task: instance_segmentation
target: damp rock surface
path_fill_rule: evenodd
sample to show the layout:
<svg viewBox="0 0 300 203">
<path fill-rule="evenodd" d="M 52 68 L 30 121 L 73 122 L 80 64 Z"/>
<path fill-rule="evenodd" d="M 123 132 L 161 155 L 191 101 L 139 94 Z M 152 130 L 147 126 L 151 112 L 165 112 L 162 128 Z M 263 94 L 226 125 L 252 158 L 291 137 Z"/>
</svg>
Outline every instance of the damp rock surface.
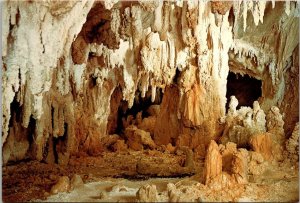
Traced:
<svg viewBox="0 0 300 203">
<path fill-rule="evenodd" d="M 297 175 L 299 158 L 299 90 L 299 1 L 131 1 L 108 0 L 102 1 L 32 1 L 3 1 L 2 30 L 2 139 L 3 201 L 42 201 L 163 201 L 177 202 L 184 201 L 298 201 L 299 184 Z"/>
</svg>

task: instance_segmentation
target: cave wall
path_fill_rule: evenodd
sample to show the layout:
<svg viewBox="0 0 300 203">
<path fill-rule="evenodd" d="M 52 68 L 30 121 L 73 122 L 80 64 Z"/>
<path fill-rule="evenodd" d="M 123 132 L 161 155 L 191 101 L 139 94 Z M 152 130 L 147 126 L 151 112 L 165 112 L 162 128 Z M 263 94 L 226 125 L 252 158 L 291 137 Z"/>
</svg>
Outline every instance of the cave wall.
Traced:
<svg viewBox="0 0 300 203">
<path fill-rule="evenodd" d="M 299 119 L 298 106 L 299 95 L 298 90 L 298 81 L 293 80 L 294 77 L 298 77 L 298 73 L 299 65 L 296 64 L 299 40 L 299 9 L 295 3 L 283 2 L 269 2 L 263 8 L 265 14 L 263 18 L 257 16 L 256 18 L 249 17 L 249 12 L 242 11 L 248 17 L 244 18 L 236 18 L 234 29 L 234 40 L 232 48 L 229 53 L 229 65 L 232 72 L 242 74 L 247 74 L 262 81 L 262 95 L 259 101 L 263 110 L 266 112 L 273 106 L 278 106 L 282 112 L 287 113 L 287 103 L 289 103 L 290 108 L 288 111 L 293 112 L 285 115 L 285 131 L 289 136 L 292 132 L 295 121 Z M 252 8 L 252 12 L 261 12 L 260 7 L 255 5 L 251 2 L 243 2 L 248 8 Z"/>
<path fill-rule="evenodd" d="M 32 1 L 28 2 L 4 1 L 3 6 L 2 45 L 3 73 L 2 98 L 3 112 L 2 127 L 2 140 L 4 163 L 29 158 L 64 164 L 68 162 L 69 156 L 79 151 L 86 151 L 91 154 L 96 154 L 102 151 L 101 138 L 106 135 L 111 124 L 111 112 L 115 112 L 120 99 L 128 102 L 128 108 L 132 107 L 137 93 L 145 98 L 146 92 L 151 91 L 151 100 L 155 100 L 157 89 L 161 89 L 164 94 L 161 106 L 161 112 L 156 121 L 154 139 L 157 144 L 180 143 L 185 139 L 191 148 L 208 145 L 209 141 L 218 137 L 222 132 L 224 126 L 221 121 L 225 114 L 227 77 L 229 70 L 243 74 L 248 74 L 263 81 L 261 105 L 264 110 L 268 110 L 273 105 L 278 105 L 286 115 L 286 130 L 291 131 L 298 116 L 298 89 L 289 82 L 291 78 L 297 81 L 299 70 L 297 46 L 298 42 L 299 7 L 298 2 L 270 2 L 260 1 L 222 2 L 182 1 L 174 2 L 152 1 L 121 2 L 113 1 L 56 1 L 44 2 Z M 116 88 L 120 89 L 119 97 L 114 94 Z M 293 99 L 290 108 L 286 104 Z M 17 109 L 20 115 L 15 117 Z"/>
</svg>

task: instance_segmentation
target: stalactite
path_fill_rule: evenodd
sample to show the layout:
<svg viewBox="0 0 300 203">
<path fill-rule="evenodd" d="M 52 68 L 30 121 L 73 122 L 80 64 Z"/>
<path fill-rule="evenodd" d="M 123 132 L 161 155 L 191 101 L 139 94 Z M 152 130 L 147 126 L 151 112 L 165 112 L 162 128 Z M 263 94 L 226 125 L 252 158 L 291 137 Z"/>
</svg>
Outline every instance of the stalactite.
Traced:
<svg viewBox="0 0 300 203">
<path fill-rule="evenodd" d="M 80 30 L 85 18 L 93 3 L 92 1 L 76 3 L 72 9 L 59 21 L 54 21 L 56 17 L 52 15 L 42 3 L 34 2 L 29 5 L 25 2 L 7 2 L 4 6 L 10 8 L 10 15 L 16 15 L 16 10 L 12 9 L 18 7 L 20 17 L 17 21 L 15 16 L 9 20 L 3 22 L 5 29 L 11 23 L 18 23 L 18 27 L 5 31 L 14 41 L 8 51 L 4 51 L 4 56 L 7 55 L 4 61 L 7 68 L 4 81 L 4 86 L 3 94 L 5 102 L 3 106 L 5 118 L 3 124 L 3 144 L 6 140 L 8 128 L 8 122 L 10 115 L 9 105 L 12 101 L 15 94 L 20 88 L 19 84 L 23 86 L 26 81 L 26 91 L 31 94 L 27 96 L 32 99 L 23 107 L 27 113 L 25 123 L 28 123 L 28 115 L 32 114 L 35 119 L 39 120 L 43 114 L 43 96 L 45 92 L 50 91 L 52 70 L 56 65 L 56 61 L 64 54 L 67 56 L 64 52 L 68 50 L 74 37 Z M 52 40 L 54 36 L 60 36 L 61 40 Z M 53 20 L 56 26 L 50 26 Z M 7 47 L 6 39 L 3 47 Z M 17 75 L 21 72 L 20 79 Z M 83 17 L 77 14 L 82 13 Z M 27 108 L 31 109 L 29 113 Z M 42 21 L 39 19 L 45 19 Z M 64 26 L 59 25 L 64 24 Z M 69 28 L 69 30 L 64 28 Z"/>
<path fill-rule="evenodd" d="M 3 126 L 2 145 L 6 142 L 9 130 L 9 122 L 11 117 L 10 106 L 16 95 L 22 109 L 22 127 L 27 128 L 30 124 L 30 117 L 36 120 L 34 152 L 37 159 L 41 161 L 46 144 L 50 143 L 49 139 L 58 139 L 67 136 L 65 145 L 78 150 L 79 145 L 86 150 L 100 150 L 100 138 L 106 135 L 107 120 L 109 116 L 111 96 L 116 87 L 120 87 L 122 99 L 128 103 L 128 108 L 133 107 L 136 96 L 151 98 L 152 102 L 159 96 L 158 91 L 164 92 L 163 106 L 170 106 L 169 111 L 163 111 L 157 120 L 158 126 L 154 136 L 157 143 L 175 142 L 184 133 L 190 133 L 195 142 L 192 147 L 196 148 L 203 141 L 207 145 L 210 139 L 218 136 L 222 127 L 219 121 L 225 114 L 227 77 L 229 70 L 243 74 L 248 74 L 259 79 L 268 78 L 263 85 L 261 106 L 264 110 L 284 100 L 283 94 L 284 88 L 283 70 L 298 41 L 294 36 L 296 31 L 289 33 L 285 29 L 296 30 L 297 26 L 295 18 L 299 9 L 294 1 L 283 3 L 272 1 L 239 1 L 227 4 L 203 1 L 180 1 L 172 2 L 154 1 L 146 2 L 140 1 L 128 4 L 114 0 L 100 2 L 85 1 L 81 2 L 58 3 L 46 2 L 6 2 L 3 17 L 3 62 L 5 66 L 3 81 Z M 61 158 L 73 152 L 61 147 Z M 171 136 L 163 137 L 166 132 L 172 132 Z M 51 123 L 53 118 L 53 129 L 47 130 Z M 165 120 L 173 120 L 164 127 Z M 273 93 L 267 93 L 266 88 L 271 88 Z M 269 29 L 264 30 L 265 21 Z M 57 102 L 58 98 L 66 103 Z M 275 18 L 277 10 L 280 16 Z M 259 33 L 256 38 L 253 32 Z M 175 101 L 179 102 L 175 105 L 171 104 Z M 201 137 L 205 132 L 206 138 Z"/>
</svg>

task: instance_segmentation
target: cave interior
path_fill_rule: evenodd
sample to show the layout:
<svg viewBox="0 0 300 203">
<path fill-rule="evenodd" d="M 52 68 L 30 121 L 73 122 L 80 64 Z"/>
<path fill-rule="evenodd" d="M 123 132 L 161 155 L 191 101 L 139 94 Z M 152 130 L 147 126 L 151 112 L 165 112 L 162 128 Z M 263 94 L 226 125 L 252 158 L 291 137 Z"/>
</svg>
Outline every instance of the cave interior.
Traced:
<svg viewBox="0 0 300 203">
<path fill-rule="evenodd" d="M 294 1 L 121 1 L 116 0 L 94 1 L 5 1 L 2 5 L 3 12 L 2 43 L 2 201 L 7 202 L 23 201 L 68 202 L 80 201 L 87 202 L 170 202 L 299 201 L 299 37 L 300 2 Z"/>
</svg>

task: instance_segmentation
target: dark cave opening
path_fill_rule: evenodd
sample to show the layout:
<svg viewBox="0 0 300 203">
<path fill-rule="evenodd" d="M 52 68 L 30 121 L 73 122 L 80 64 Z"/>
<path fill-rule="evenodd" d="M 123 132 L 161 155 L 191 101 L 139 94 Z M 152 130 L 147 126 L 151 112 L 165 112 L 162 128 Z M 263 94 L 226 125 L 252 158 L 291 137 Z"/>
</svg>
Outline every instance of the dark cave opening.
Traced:
<svg viewBox="0 0 300 203">
<path fill-rule="evenodd" d="M 146 93 L 145 97 L 143 98 L 140 91 L 137 91 L 134 100 L 133 106 L 130 109 L 128 106 L 128 102 L 122 99 L 122 95 L 121 88 L 117 87 L 113 93 L 111 97 L 111 111 L 110 115 L 108 119 L 108 123 L 107 130 L 108 134 L 122 134 L 122 133 L 124 129 L 124 123 L 123 125 L 124 120 L 128 120 L 128 117 L 131 117 L 134 121 L 137 117 L 138 112 L 142 112 L 142 118 L 145 118 L 150 116 L 147 110 L 151 105 L 160 105 L 162 101 L 163 95 L 162 89 L 158 88 L 156 90 L 156 95 L 155 100 L 153 103 L 151 100 L 151 89 L 149 89 Z"/>
<path fill-rule="evenodd" d="M 31 154 L 34 143 L 34 139 L 36 126 L 36 121 L 33 117 L 33 115 L 30 116 L 29 121 L 27 128 L 25 128 L 22 124 L 22 119 L 23 121 L 22 115 L 24 114 L 24 110 L 22 104 L 21 106 L 19 101 L 18 103 L 17 95 L 16 94 L 13 100 L 13 101 L 10 105 L 11 116 L 9 122 L 8 136 L 7 139 L 13 139 L 15 144 L 20 143 L 27 141 L 28 141 L 29 147 L 24 158 L 21 162 L 26 162 L 31 160 L 35 158 Z M 9 160 L 7 164 L 8 165 L 19 163 L 20 160 Z M 6 142 L 5 142 L 3 146 L 4 147 L 10 143 Z"/>
<path fill-rule="evenodd" d="M 22 107 L 21 107 L 19 102 L 17 101 L 17 97 L 15 94 L 15 96 L 12 103 L 10 105 L 11 119 L 10 117 L 9 124 L 9 128 L 13 127 L 13 122 L 14 120 L 18 123 L 22 122 L 21 121 L 22 111 Z"/>
<path fill-rule="evenodd" d="M 124 129 L 123 122 L 122 120 L 127 118 L 128 116 L 132 116 L 134 120 L 135 119 L 137 118 L 137 114 L 142 111 L 142 118 L 146 118 L 146 117 L 150 116 L 147 111 L 148 108 L 152 105 L 157 105 L 161 104 L 162 99 L 163 95 L 162 90 L 158 88 L 156 91 L 156 95 L 155 100 L 153 103 L 151 100 L 151 90 L 148 90 L 144 98 L 142 98 L 141 93 L 142 92 L 137 92 L 134 101 L 133 105 L 130 109 L 128 106 L 128 102 L 123 100 L 122 100 L 119 108 L 118 109 L 118 125 L 117 132 L 121 134 Z"/>
<path fill-rule="evenodd" d="M 151 90 L 148 90 L 145 97 L 143 99 L 140 92 L 137 92 L 136 96 L 135 97 L 133 106 L 131 108 L 127 108 L 123 114 L 125 116 L 131 115 L 135 115 L 141 111 L 142 111 L 142 118 L 148 117 L 149 116 L 146 110 L 152 105 L 157 105 L 161 104 L 163 94 L 161 89 L 157 88 L 156 93 L 155 101 L 153 103 L 151 100 Z"/>
<path fill-rule="evenodd" d="M 252 107 L 254 101 L 258 100 L 260 96 L 261 98 L 262 92 L 262 81 L 257 79 L 253 78 L 246 74 L 243 76 L 239 74 L 236 74 L 232 72 L 229 72 L 227 80 L 227 88 L 226 97 L 227 99 L 226 108 L 228 111 L 230 101 L 230 97 L 234 95 L 237 99 L 239 103 L 237 107 L 238 109 L 242 106 L 247 106 Z"/>
<path fill-rule="evenodd" d="M 52 138 L 53 140 L 53 147 L 54 157 L 55 163 L 58 163 L 59 155 L 57 154 L 61 153 L 65 153 L 63 152 L 67 151 L 67 141 L 68 137 L 67 139 L 68 131 L 68 124 L 66 123 L 64 123 L 64 132 L 63 136 L 54 137 Z"/>
</svg>

